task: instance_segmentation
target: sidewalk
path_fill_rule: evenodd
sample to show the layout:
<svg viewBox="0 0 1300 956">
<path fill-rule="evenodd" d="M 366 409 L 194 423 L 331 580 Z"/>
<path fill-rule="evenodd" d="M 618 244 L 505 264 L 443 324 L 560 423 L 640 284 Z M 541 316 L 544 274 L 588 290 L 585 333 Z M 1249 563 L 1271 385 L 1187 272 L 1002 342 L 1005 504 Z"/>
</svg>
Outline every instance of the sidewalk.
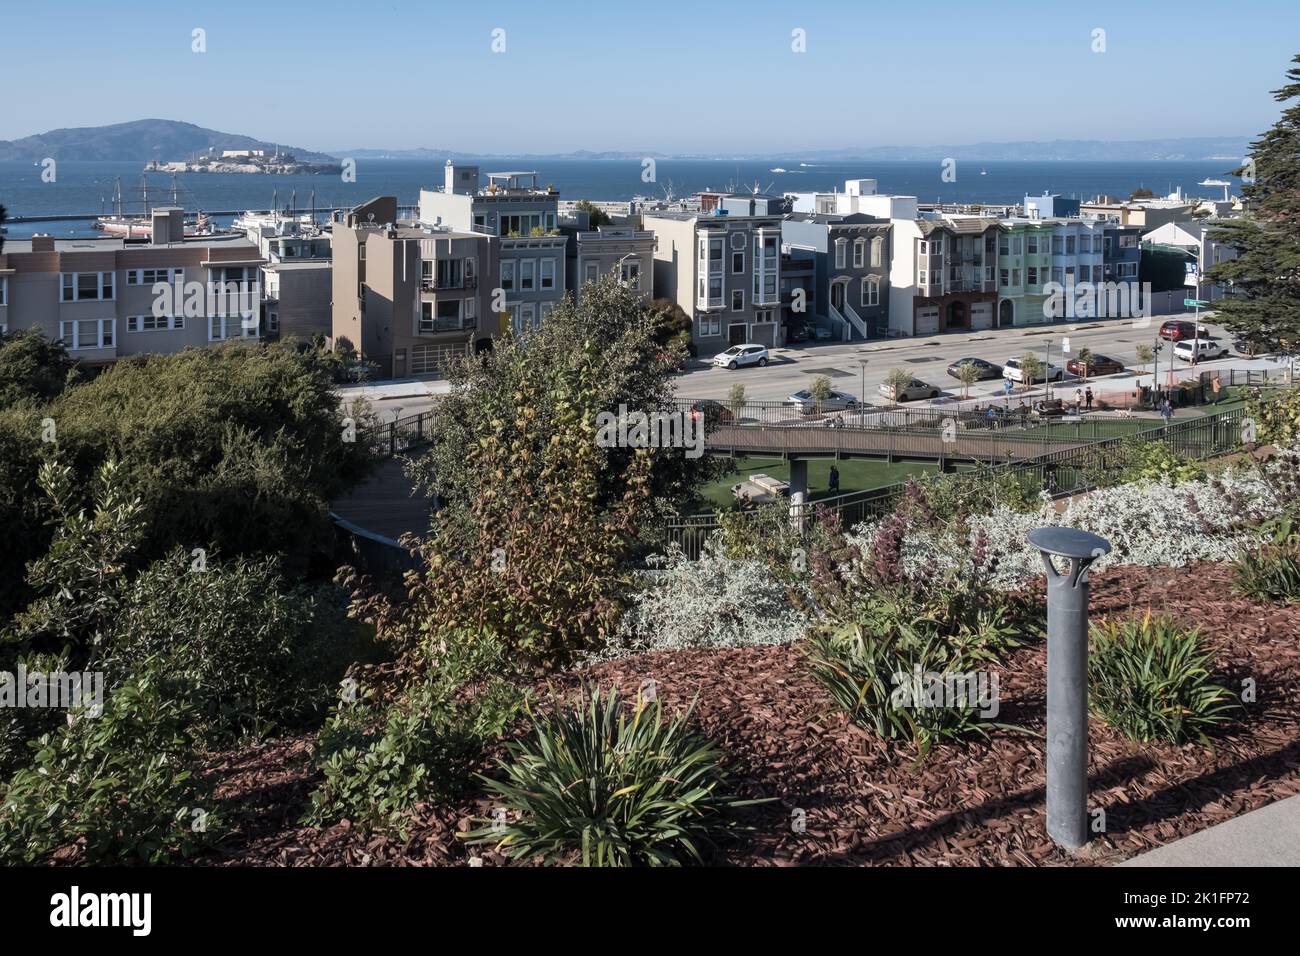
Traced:
<svg viewBox="0 0 1300 956">
<path fill-rule="evenodd" d="M 1282 800 L 1125 861 L 1120 866 L 1142 867 L 1283 866 L 1300 867 L 1300 794 Z"/>
<path fill-rule="evenodd" d="M 363 398 L 370 402 L 393 401 L 407 399 L 427 399 L 432 396 L 442 395 L 450 392 L 450 382 L 445 379 L 424 379 L 406 378 L 361 384 L 338 386 L 336 390 L 344 401 Z"/>
</svg>

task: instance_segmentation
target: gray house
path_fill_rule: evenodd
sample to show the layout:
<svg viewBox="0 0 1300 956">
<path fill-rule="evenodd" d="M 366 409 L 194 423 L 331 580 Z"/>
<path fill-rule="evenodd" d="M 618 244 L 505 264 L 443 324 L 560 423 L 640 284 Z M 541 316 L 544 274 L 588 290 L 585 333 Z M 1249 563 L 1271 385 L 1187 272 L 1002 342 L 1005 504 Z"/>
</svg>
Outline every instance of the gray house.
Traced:
<svg viewBox="0 0 1300 956">
<path fill-rule="evenodd" d="M 890 249 L 890 221 L 858 213 L 843 215 L 834 214 L 794 213 L 782 223 L 782 238 L 791 255 L 813 260 L 815 300 L 806 321 L 831 329 L 832 337 L 839 339 L 864 339 L 887 335 L 888 328 Z"/>
</svg>

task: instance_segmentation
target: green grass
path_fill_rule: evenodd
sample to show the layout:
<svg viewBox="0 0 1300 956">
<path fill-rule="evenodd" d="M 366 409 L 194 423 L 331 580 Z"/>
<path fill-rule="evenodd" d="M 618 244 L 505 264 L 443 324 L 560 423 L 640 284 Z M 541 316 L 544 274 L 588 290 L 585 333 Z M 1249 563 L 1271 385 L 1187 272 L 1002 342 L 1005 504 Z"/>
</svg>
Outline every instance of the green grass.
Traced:
<svg viewBox="0 0 1300 956">
<path fill-rule="evenodd" d="M 921 464 L 889 464 L 883 461 L 860 459 L 848 459 L 835 462 L 829 459 L 808 460 L 808 475 L 810 499 L 814 501 L 830 496 L 827 486 L 830 465 L 836 464 L 840 473 L 840 493 L 872 489 L 904 481 L 909 477 L 937 473 L 937 466 Z M 747 458 L 737 460 L 737 472 L 702 487 L 700 493 L 710 507 L 725 507 L 734 504 L 736 500 L 731 493 L 731 487 L 755 474 L 765 474 L 784 481 L 789 481 L 789 463 L 778 459 Z"/>
</svg>

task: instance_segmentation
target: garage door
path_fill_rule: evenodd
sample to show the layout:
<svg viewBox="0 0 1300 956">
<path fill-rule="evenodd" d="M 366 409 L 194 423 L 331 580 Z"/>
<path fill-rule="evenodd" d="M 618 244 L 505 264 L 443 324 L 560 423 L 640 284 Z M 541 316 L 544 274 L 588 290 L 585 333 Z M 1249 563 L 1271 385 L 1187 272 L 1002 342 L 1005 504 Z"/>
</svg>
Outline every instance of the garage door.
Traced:
<svg viewBox="0 0 1300 956">
<path fill-rule="evenodd" d="M 916 311 L 915 324 L 915 335 L 921 335 L 937 334 L 939 327 L 939 310 L 937 306 L 920 308 Z"/>
<path fill-rule="evenodd" d="M 411 349 L 411 375 L 447 375 L 452 361 L 458 358 L 463 358 L 467 353 L 467 348 L 463 345 L 446 346 L 442 345 L 417 345 Z"/>
<path fill-rule="evenodd" d="M 971 306 L 971 325 L 972 329 L 991 329 L 993 326 L 993 314 L 992 303 L 984 302 L 982 303 L 976 303 Z"/>
<path fill-rule="evenodd" d="M 776 323 L 755 323 L 750 326 L 750 334 L 749 341 L 756 344 L 760 344 L 772 347 L 776 345 Z"/>
</svg>

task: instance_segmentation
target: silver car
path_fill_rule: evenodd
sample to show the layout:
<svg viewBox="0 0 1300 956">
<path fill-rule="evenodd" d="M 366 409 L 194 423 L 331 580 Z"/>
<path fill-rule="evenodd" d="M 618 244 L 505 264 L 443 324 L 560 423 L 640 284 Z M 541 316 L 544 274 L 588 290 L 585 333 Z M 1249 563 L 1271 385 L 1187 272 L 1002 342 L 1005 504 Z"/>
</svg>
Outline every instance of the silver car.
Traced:
<svg viewBox="0 0 1300 956">
<path fill-rule="evenodd" d="M 797 407 L 802 414 L 813 414 L 819 412 L 833 412 L 856 408 L 859 406 L 858 398 L 848 393 L 839 391 L 832 391 L 826 399 L 818 401 L 807 388 L 794 393 L 788 397 L 787 402 L 792 405 Z"/>
<path fill-rule="evenodd" d="M 928 398 L 932 399 L 940 397 L 942 390 L 919 379 L 914 378 L 898 394 L 893 386 L 888 383 L 880 383 L 879 388 L 880 394 L 889 400 L 900 403 L 905 401 Z"/>
</svg>

